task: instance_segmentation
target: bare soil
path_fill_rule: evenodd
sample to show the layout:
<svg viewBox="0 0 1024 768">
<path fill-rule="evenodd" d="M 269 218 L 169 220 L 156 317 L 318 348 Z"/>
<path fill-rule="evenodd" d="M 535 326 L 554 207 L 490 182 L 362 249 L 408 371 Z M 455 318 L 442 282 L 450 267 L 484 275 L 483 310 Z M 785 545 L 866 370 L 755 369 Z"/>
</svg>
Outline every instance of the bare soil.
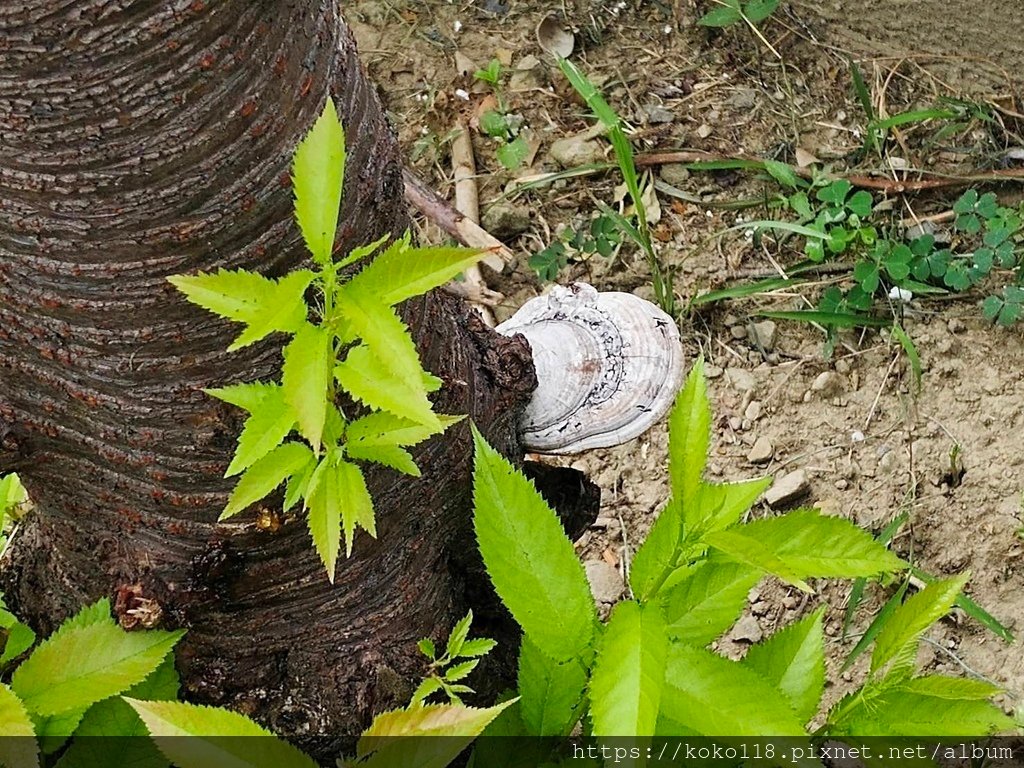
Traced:
<svg viewBox="0 0 1024 768">
<path fill-rule="evenodd" d="M 443 193 L 451 193 L 448 138 L 458 116 L 471 121 L 493 103 L 490 88 L 457 70 L 468 61 L 480 67 L 496 56 L 506 66 L 501 91 L 511 113 L 521 115 L 536 150 L 527 167 L 509 173 L 495 161 L 496 143 L 473 130 L 482 206 L 510 206 L 518 221 L 490 222 L 518 254 L 519 262 L 500 275 L 484 270 L 490 286 L 508 297 L 497 310 L 500 319 L 544 288 L 525 263 L 563 227 L 587 222 L 598 201 L 614 203 L 616 173 L 569 178 L 499 201 L 512 178 L 558 168 L 548 153 L 554 141 L 590 128 L 586 110 L 536 44 L 534 29 L 547 12 L 562 11 L 577 35 L 575 58 L 631 126 L 639 150 L 699 149 L 727 155 L 747 154 L 793 162 L 799 149 L 843 172 L 872 170 L 896 179 L 900 167 L 959 170 L 993 167 L 1020 138 L 1014 123 L 1022 83 L 1001 77 L 989 94 L 993 121 L 974 121 L 954 136 L 936 139 L 937 126 L 912 127 L 895 135 L 884 159 L 859 154 L 866 119 L 851 86 L 847 55 L 858 58 L 880 115 L 935 105 L 944 96 L 976 98 L 982 79 L 973 55 L 938 49 L 932 35 L 925 57 L 914 40 L 901 57 L 899 29 L 917 29 L 910 21 L 887 32 L 883 53 L 869 56 L 871 37 L 787 8 L 762 28 L 781 60 L 742 28 L 711 32 L 694 23 L 706 8 L 687 2 L 568 2 L 560 4 L 489 0 L 472 3 L 360 0 L 347 10 L 365 63 L 387 102 L 413 168 Z M 823 355 L 823 335 L 813 327 L 781 323 L 771 350 L 750 340 L 758 309 L 794 309 L 843 276 L 825 276 L 816 288 L 726 303 L 682 316 L 681 325 L 688 353 L 706 357 L 716 418 L 711 473 L 729 480 L 804 470 L 811 481 L 806 502 L 877 531 L 904 510 L 911 518 L 894 544 L 899 553 L 936 577 L 970 570 L 969 594 L 1017 634 L 1024 631 L 1024 379 L 1023 330 L 995 330 L 981 319 L 978 294 L 947 300 L 914 301 L 904 309 L 903 325 L 918 346 L 925 370 L 919 396 L 901 347 L 879 332 L 847 333 L 829 360 Z M 662 261 L 676 269 L 676 290 L 683 303 L 697 292 L 754 275 L 768 276 L 797 254 L 738 236 L 714 237 L 738 219 L 773 216 L 763 205 L 739 212 L 728 207 L 737 201 L 766 199 L 779 190 L 772 182 L 732 171 L 699 174 L 674 166 L 659 171 L 684 197 L 660 196 L 661 218 L 654 228 Z M 606 563 L 622 574 L 666 498 L 666 435 L 660 426 L 632 444 L 579 456 L 565 463 L 584 469 L 603 490 L 602 516 L 577 544 L 584 561 Z M 838 665 L 889 592 L 873 584 L 846 638 L 841 627 L 850 583 L 822 583 L 812 599 L 767 579 L 753 593 L 741 628 L 719 642 L 723 652 L 739 656 L 751 642 L 826 601 L 835 696 L 859 678 L 857 669 L 836 680 Z M 1016 709 L 1024 692 L 1024 656 L 959 611 L 929 632 L 920 661 L 929 670 L 976 675 L 1004 686 L 1006 710 Z M 637 254 L 625 248 L 613 261 L 598 256 L 567 266 L 558 281 L 586 280 L 600 287 L 652 296 L 649 272 Z M 877 197 L 905 219 L 947 212 L 957 191 L 942 190 L 930 195 Z M 772 443 L 771 461 L 755 467 L 746 456 L 761 437 Z M 1007 203 L 1018 199 L 1012 187 L 994 188 Z M 816 378 L 832 372 L 825 392 L 812 389 Z M 426 224 L 422 237 L 440 240 L 440 233 Z M 937 61 L 946 67 L 942 76 L 929 66 Z M 763 503 L 752 515 L 773 514 Z M 856 36 L 857 51 L 842 47 Z M 951 63 L 963 77 L 949 77 Z"/>
</svg>

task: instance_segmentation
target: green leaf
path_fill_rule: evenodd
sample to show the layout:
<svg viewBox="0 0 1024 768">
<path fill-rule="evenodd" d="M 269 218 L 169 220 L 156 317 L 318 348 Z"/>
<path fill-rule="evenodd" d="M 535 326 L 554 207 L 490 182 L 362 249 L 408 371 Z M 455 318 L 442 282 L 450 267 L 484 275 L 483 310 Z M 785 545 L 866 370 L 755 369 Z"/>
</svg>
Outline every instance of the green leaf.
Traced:
<svg viewBox="0 0 1024 768">
<path fill-rule="evenodd" d="M 667 625 L 666 630 L 670 636 L 693 646 L 704 646 L 716 639 L 734 623 L 745 607 L 748 593 L 763 577 L 760 569 L 715 555 L 691 568 L 686 577 L 665 593 L 661 601 Z"/>
<path fill-rule="evenodd" d="M 886 602 L 873 619 L 867 629 L 844 661 L 841 671 L 846 671 L 871 644 L 888 621 L 892 614 L 900 605 L 909 585 L 909 579 L 904 579 L 897 590 Z M 848 616 L 853 615 L 848 612 Z"/>
<path fill-rule="evenodd" d="M 306 497 L 310 480 L 318 464 L 316 456 L 311 451 L 307 462 L 301 467 L 293 472 L 287 483 L 282 511 L 287 512 L 301 499 Z"/>
<path fill-rule="evenodd" d="M 899 687 L 905 690 L 933 697 L 954 700 L 985 700 L 1001 693 L 1002 689 L 986 681 L 942 676 L 938 675 L 931 675 L 915 678 L 907 681 Z"/>
<path fill-rule="evenodd" d="M 376 412 L 360 418 L 350 423 L 346 431 L 346 444 L 349 449 L 354 445 L 365 447 L 382 445 L 413 446 L 463 420 L 465 416 L 438 415 L 440 430 L 427 425 L 384 412 Z"/>
<path fill-rule="evenodd" d="M 844 203 L 852 188 L 852 183 L 845 179 L 838 179 L 819 189 L 816 194 L 817 199 L 821 202 L 835 206 L 840 206 Z"/>
<path fill-rule="evenodd" d="M 916 645 L 919 638 L 928 627 L 948 613 L 969 577 L 968 573 L 956 577 L 932 583 L 911 597 L 895 611 L 880 632 L 876 641 L 871 660 L 871 668 L 872 674 L 902 653 L 907 646 Z"/>
<path fill-rule="evenodd" d="M 241 383 L 219 388 L 209 388 L 203 390 L 206 394 L 243 409 L 252 414 L 256 413 L 261 407 L 264 401 L 269 398 L 279 397 L 280 385 L 273 382 L 252 382 L 250 383 Z"/>
<path fill-rule="evenodd" d="M 143 721 L 158 747 L 168 760 L 182 768 L 317 768 L 317 764 L 296 748 L 275 736 L 245 716 L 226 709 L 169 701 L 143 701 L 126 697 L 126 702 L 132 707 Z M 257 748 L 247 737 L 259 737 Z"/>
<path fill-rule="evenodd" d="M 479 546 L 486 568 L 498 594 L 515 619 L 541 650 L 559 662 L 582 654 L 589 646 L 595 624 L 595 606 L 583 568 L 557 517 L 546 504 L 531 482 L 509 464 L 507 460 L 490 447 L 474 426 L 474 525 Z"/>
<path fill-rule="evenodd" d="M 899 685 L 853 707 L 838 725 L 839 735 L 868 736 L 912 736 L 916 738 L 942 738 L 978 736 L 1009 730 L 1015 726 L 1013 720 L 992 704 L 974 699 L 951 699 L 945 696 L 927 695 Z"/>
<path fill-rule="evenodd" d="M 484 112 L 479 118 L 479 127 L 482 132 L 494 138 L 504 139 L 509 134 L 509 127 L 508 122 L 504 116 L 497 110 L 492 109 Z"/>
<path fill-rule="evenodd" d="M 817 577 L 854 578 L 899 570 L 907 566 L 904 562 L 878 542 L 869 534 L 845 519 L 821 515 L 816 510 L 795 510 L 779 517 L 757 520 L 721 533 L 711 534 L 716 537 L 726 533 L 734 537 L 742 537 L 777 558 L 801 577 Z M 711 546 L 720 546 L 709 538 Z"/>
<path fill-rule="evenodd" d="M 333 583 L 340 546 L 341 531 L 344 527 L 346 542 L 346 555 L 350 557 L 356 524 L 365 529 L 372 536 L 376 535 L 372 502 L 361 470 L 355 465 L 336 458 L 332 453 L 321 463 L 322 477 L 311 491 L 307 500 L 309 511 L 308 525 L 315 546 L 326 568 L 329 580 Z"/>
<path fill-rule="evenodd" d="M 39 749 L 35 738 L 35 730 L 31 719 L 24 705 L 8 686 L 0 684 L 0 764 L 10 768 L 39 768 Z"/>
<path fill-rule="evenodd" d="M 330 264 L 341 200 L 345 166 L 345 134 L 332 99 L 328 97 L 323 110 L 309 132 L 296 149 L 293 161 L 292 178 L 295 201 L 295 216 L 307 246 L 317 263 L 322 267 Z"/>
<path fill-rule="evenodd" d="M 477 262 L 486 255 L 486 251 L 450 246 L 412 248 L 402 241 L 393 244 L 340 289 L 343 312 L 345 301 L 373 299 L 389 306 L 419 295 L 444 284 Z"/>
<path fill-rule="evenodd" d="M 578 658 L 560 662 L 556 661 L 539 649 L 528 635 L 524 635 L 520 649 L 518 669 L 519 712 L 530 736 L 566 736 L 582 714 L 581 702 L 587 685 L 588 672 Z"/>
<path fill-rule="evenodd" d="M 530 151 L 530 146 L 523 135 L 520 135 L 511 141 L 499 146 L 496 152 L 496 157 L 501 165 L 509 170 L 513 170 L 519 167 L 524 162 Z"/>
<path fill-rule="evenodd" d="M 913 341 L 899 324 L 894 324 L 892 330 L 892 335 L 901 345 L 906 355 L 912 371 L 914 382 L 914 394 L 920 394 L 923 370 L 919 353 Z"/>
<path fill-rule="evenodd" d="M 725 6 L 713 9 L 701 17 L 698 21 L 699 25 L 710 27 L 723 27 L 730 26 L 738 22 L 742 19 L 742 15 L 738 9 L 738 3 L 736 8 Z"/>
<path fill-rule="evenodd" d="M 642 605 L 632 601 L 623 601 L 616 605 L 603 635 L 590 682 L 591 715 L 594 736 L 654 736 L 664 680 L 668 643 L 664 619 L 657 604 Z"/>
<path fill-rule="evenodd" d="M 870 193 L 864 190 L 860 190 L 852 195 L 845 203 L 847 209 L 862 219 L 868 218 L 871 214 L 873 203 L 873 199 Z"/>
<path fill-rule="evenodd" d="M 487 654 L 497 645 L 496 641 L 488 638 L 473 638 L 464 643 L 460 652 L 460 657 L 479 657 Z"/>
<path fill-rule="evenodd" d="M 211 312 L 227 319 L 248 324 L 258 319 L 260 314 L 267 306 L 267 300 L 273 293 L 276 286 L 275 281 L 250 271 L 221 269 L 214 273 L 200 273 L 193 276 L 177 275 L 167 278 L 191 302 Z"/>
<path fill-rule="evenodd" d="M 243 471 L 262 459 L 281 444 L 295 426 L 297 415 L 292 405 L 285 401 L 285 391 L 280 388 L 267 390 L 255 411 L 247 419 L 240 434 L 235 454 L 224 476 L 230 477 Z"/>
<path fill-rule="evenodd" d="M 743 659 L 742 663 L 759 674 L 783 693 L 802 722 L 807 722 L 816 714 L 824 690 L 825 678 L 824 638 L 822 623 L 825 608 L 821 608 L 798 622 L 790 625 L 777 632 L 765 641 L 752 646 Z"/>
<path fill-rule="evenodd" d="M 293 333 L 301 327 L 309 313 L 304 295 L 306 290 L 315 277 L 314 273 L 308 270 L 297 270 L 278 280 L 270 292 L 261 304 L 261 310 L 256 317 L 248 321 L 248 325 L 241 335 L 228 347 L 228 353 L 237 350 L 262 339 L 274 332 L 284 332 Z"/>
<path fill-rule="evenodd" d="M 387 444 L 363 446 L 356 444 L 347 444 L 346 449 L 347 455 L 352 459 L 378 463 L 414 477 L 419 477 L 421 473 L 412 456 L 409 452 L 399 446 Z"/>
<path fill-rule="evenodd" d="M 760 316 L 775 319 L 793 320 L 803 322 L 817 323 L 826 326 L 844 328 L 867 327 L 886 327 L 892 324 L 892 319 L 878 318 L 867 315 L 845 312 L 825 312 L 810 310 L 794 310 L 792 311 L 763 311 L 756 313 Z"/>
<path fill-rule="evenodd" d="M 55 715 L 86 707 L 98 701 L 120 693 L 144 679 L 155 670 L 183 635 L 183 630 L 172 632 L 149 630 L 128 633 L 112 623 L 100 622 L 81 627 L 61 628 L 45 641 L 16 670 L 10 683 L 29 710 L 44 716 Z"/>
<path fill-rule="evenodd" d="M 328 390 L 333 354 L 331 333 L 324 328 L 305 323 L 285 349 L 283 355 L 282 381 L 284 401 L 294 409 L 301 434 L 310 442 L 315 453 L 320 451 L 321 439 L 327 414 Z"/>
<path fill-rule="evenodd" d="M 432 431 L 439 431 L 441 424 L 427 397 L 421 379 L 396 378 L 390 367 L 377 355 L 364 345 L 359 345 L 349 350 L 346 359 L 334 368 L 334 376 L 345 391 L 369 407 L 383 410 L 425 426 Z"/>
<path fill-rule="evenodd" d="M 751 0 L 744 6 L 744 15 L 752 22 L 756 24 L 766 19 L 774 13 L 779 4 L 780 0 Z"/>
<path fill-rule="evenodd" d="M 445 768 L 506 708 L 516 700 L 511 700 L 487 709 L 478 709 L 456 705 L 430 705 L 404 710 L 394 710 L 377 715 L 371 725 L 362 735 L 357 746 L 357 754 L 360 758 L 370 755 L 370 759 L 358 764 L 370 768 L 392 768 L 396 766 L 414 766 L 418 768 Z"/>
<path fill-rule="evenodd" d="M 800 573 L 774 554 L 771 549 L 756 538 L 739 529 L 714 532 L 705 537 L 705 542 L 735 561 L 760 569 L 781 579 L 809 594 L 813 592 Z"/>
<path fill-rule="evenodd" d="M 701 483 L 695 504 L 691 505 L 691 511 L 686 521 L 691 531 L 688 537 L 692 540 L 705 533 L 725 529 L 734 525 L 754 503 L 771 485 L 773 481 L 772 476 L 733 483 Z"/>
<path fill-rule="evenodd" d="M 473 617 L 471 609 L 467 615 L 457 622 L 449 635 L 448 641 L 446 645 L 446 654 L 450 659 L 459 656 L 463 645 L 467 640 Z"/>
<path fill-rule="evenodd" d="M 783 696 L 761 676 L 742 665 L 702 649 L 680 644 L 672 644 L 669 651 L 666 672 L 666 683 L 661 702 L 661 714 L 701 735 L 710 736 L 799 736 L 805 733 L 800 721 Z"/>
<path fill-rule="evenodd" d="M 231 517 L 256 502 L 266 497 L 286 479 L 307 467 L 315 459 L 312 451 L 304 444 L 296 442 L 288 442 L 277 447 L 246 470 L 235 487 L 227 504 L 219 519 L 224 520 Z"/>
<path fill-rule="evenodd" d="M 0 668 L 19 656 L 33 645 L 36 639 L 36 635 L 32 629 L 22 622 L 8 610 L 0 593 L 0 629 L 4 630 L 6 635 L 0 655 Z M 100 601 L 105 603 L 109 614 L 109 601 Z M 7 478 L 14 478 L 16 475 L 8 475 Z"/>
<path fill-rule="evenodd" d="M 669 477 L 672 497 L 681 503 L 686 522 L 690 522 L 690 509 L 696 499 L 707 458 L 710 442 L 711 411 L 708 400 L 706 382 L 703 371 L 703 359 L 698 359 L 693 366 L 682 389 L 677 396 L 669 418 Z"/>
<path fill-rule="evenodd" d="M 642 602 L 653 598 L 663 586 L 667 577 L 677 566 L 676 560 L 681 542 L 682 530 L 682 511 L 679 504 L 671 500 L 660 513 L 636 555 L 629 571 L 629 581 L 633 592 Z"/>
<path fill-rule="evenodd" d="M 765 160 L 764 163 L 765 170 L 781 185 L 795 189 L 799 187 L 799 179 L 791 165 L 772 160 Z M 773 2 L 777 4 L 778 0 L 755 0 L 747 5 L 753 5 L 759 1 L 763 4 L 768 4 Z"/>
</svg>

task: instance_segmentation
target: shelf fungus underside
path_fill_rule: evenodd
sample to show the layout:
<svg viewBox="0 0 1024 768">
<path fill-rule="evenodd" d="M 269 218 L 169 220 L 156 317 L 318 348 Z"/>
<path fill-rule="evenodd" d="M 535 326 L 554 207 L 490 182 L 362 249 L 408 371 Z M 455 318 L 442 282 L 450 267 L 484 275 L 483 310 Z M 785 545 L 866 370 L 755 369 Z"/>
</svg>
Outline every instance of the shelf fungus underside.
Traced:
<svg viewBox="0 0 1024 768">
<path fill-rule="evenodd" d="M 683 352 L 676 323 L 655 305 L 630 293 L 600 292 L 583 282 L 564 287 L 556 286 L 549 293 L 526 302 L 513 317 L 496 327 L 504 335 L 523 334 L 531 346 L 539 384 L 519 426 L 524 447 L 537 453 L 566 454 L 620 444 L 638 436 L 662 419 L 671 406 L 683 379 Z"/>
</svg>

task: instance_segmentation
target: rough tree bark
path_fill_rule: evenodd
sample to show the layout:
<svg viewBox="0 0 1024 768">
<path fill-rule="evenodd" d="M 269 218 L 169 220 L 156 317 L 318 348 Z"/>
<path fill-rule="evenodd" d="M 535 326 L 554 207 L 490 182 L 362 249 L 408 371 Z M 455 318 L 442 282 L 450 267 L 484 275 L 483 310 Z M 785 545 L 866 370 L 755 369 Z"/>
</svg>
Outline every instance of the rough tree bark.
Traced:
<svg viewBox="0 0 1024 768">
<path fill-rule="evenodd" d="M 171 274 L 244 266 L 278 276 L 306 258 L 292 219 L 289 167 L 292 150 L 332 92 L 347 126 L 349 157 L 339 239 L 340 250 L 407 228 L 398 148 L 341 19 L 338 0 L 80 0 L 5 0 L 0 12 L 0 471 L 18 470 L 36 503 L 3 566 L 2 587 L 11 605 L 44 633 L 87 601 L 109 594 L 127 625 L 135 608 L 159 613 L 161 625 L 189 627 L 177 660 L 190 699 L 242 709 L 285 734 L 354 734 L 366 724 L 371 711 L 403 703 L 406 681 L 420 674 L 414 641 L 450 627 L 465 608 L 465 586 L 457 560 L 469 549 L 470 452 L 465 424 L 417 451 L 424 478 L 414 481 L 389 471 L 368 473 L 379 516 L 379 540 L 362 535 L 330 586 L 301 519 L 257 527 L 254 513 L 224 526 L 215 522 L 232 484 L 222 478 L 240 426 L 236 411 L 202 394 L 201 388 L 272 376 L 281 362 L 271 343 L 226 355 L 234 329 L 184 302 L 164 279 Z M 500 449 L 515 454 L 514 418 L 535 382 L 528 349 L 521 339 L 503 339 L 472 320 L 462 304 L 437 292 L 405 308 L 426 366 L 447 382 L 435 402 L 440 412 L 469 412 Z"/>
</svg>

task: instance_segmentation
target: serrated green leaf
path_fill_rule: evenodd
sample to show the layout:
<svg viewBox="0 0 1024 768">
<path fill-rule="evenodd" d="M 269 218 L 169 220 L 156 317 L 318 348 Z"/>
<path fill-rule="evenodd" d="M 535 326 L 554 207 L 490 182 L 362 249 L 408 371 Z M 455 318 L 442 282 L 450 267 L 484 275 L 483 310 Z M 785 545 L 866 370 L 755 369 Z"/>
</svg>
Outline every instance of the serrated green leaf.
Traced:
<svg viewBox="0 0 1024 768">
<path fill-rule="evenodd" d="M 36 634 L 29 626 L 20 621 L 16 621 L 6 628 L 6 639 L 2 647 L 2 653 L 0 653 L 0 667 L 4 666 L 32 647 L 36 639 Z"/>
<path fill-rule="evenodd" d="M 498 594 L 515 619 L 541 650 L 557 661 L 573 658 L 586 650 L 592 638 L 595 620 L 595 607 L 583 567 L 557 518 L 530 482 L 489 445 L 474 426 L 474 525 L 480 550 L 489 575 Z"/>
<path fill-rule="evenodd" d="M 297 414 L 293 406 L 285 401 L 285 393 L 283 389 L 267 390 L 256 409 L 247 419 L 240 434 L 235 454 L 224 476 L 229 477 L 238 474 L 262 459 L 281 444 L 296 424 Z"/>
<path fill-rule="evenodd" d="M 417 644 L 418 650 L 432 660 L 436 658 L 436 650 L 434 642 L 430 638 L 425 638 L 420 640 Z"/>
<path fill-rule="evenodd" d="M 581 702 L 584 696 L 588 678 L 588 671 L 578 658 L 560 662 L 556 661 L 539 649 L 528 635 L 524 635 L 520 649 L 518 667 L 519 712 L 527 732 L 530 736 L 566 736 L 582 714 Z"/>
<path fill-rule="evenodd" d="M 377 715 L 371 725 L 362 735 L 357 746 L 357 754 L 360 758 L 370 755 L 369 759 L 359 764 L 371 768 L 391 768 L 395 766 L 415 766 L 419 768 L 445 768 L 506 708 L 512 704 L 512 700 L 487 709 L 479 709 L 455 705 L 431 705 L 405 710 L 394 710 Z"/>
<path fill-rule="evenodd" d="M 112 623 L 99 622 L 66 630 L 60 629 L 38 647 L 27 660 L 20 665 L 12 677 L 11 686 L 29 710 L 43 716 L 54 715 L 86 707 L 98 701 L 120 693 L 144 679 L 155 670 L 183 635 L 184 631 L 168 632 L 151 630 L 128 633 Z"/>
<path fill-rule="evenodd" d="M 12 768 L 39 768 L 39 749 L 36 741 L 33 723 L 25 707 L 21 701 L 8 686 L 0 684 L 0 764 Z"/>
<path fill-rule="evenodd" d="M 1008 730 L 1014 727 L 1013 720 L 987 701 L 955 699 L 928 695 L 911 690 L 902 685 L 888 689 L 857 706 L 851 708 L 838 726 L 839 735 L 864 736 L 912 736 L 918 738 L 942 738 L 980 736 Z"/>
<path fill-rule="evenodd" d="M 659 605 L 653 604 L 641 605 L 632 601 L 624 601 L 616 605 L 603 634 L 590 682 L 591 715 L 594 736 L 654 736 L 664 680 L 668 645 L 665 623 Z"/>
<path fill-rule="evenodd" d="M 317 768 L 317 764 L 297 749 L 244 716 L 226 709 L 169 701 L 143 701 L 126 697 L 125 700 L 142 719 L 161 752 L 173 763 L 184 768 Z M 260 737 L 255 749 L 250 739 L 241 737 Z"/>
<path fill-rule="evenodd" d="M 804 509 L 791 512 L 782 516 L 758 520 L 709 536 L 707 542 L 721 549 L 715 538 L 724 536 L 735 542 L 740 536 L 751 545 L 750 552 L 760 551 L 765 555 L 781 562 L 790 573 L 800 579 L 808 577 L 825 577 L 848 578 L 873 575 L 905 568 L 906 564 L 867 533 L 845 519 L 821 515 L 817 511 Z M 775 574 L 789 581 L 790 576 Z"/>
<path fill-rule="evenodd" d="M 363 345 L 359 345 L 349 350 L 345 360 L 333 369 L 335 377 L 345 391 L 368 406 L 380 409 L 424 425 L 435 431 L 439 429 L 441 423 L 435 414 L 422 386 L 417 386 L 415 382 L 395 377 L 385 362 Z"/>
<path fill-rule="evenodd" d="M 251 319 L 243 332 L 228 348 L 227 352 L 232 352 L 256 342 L 275 332 L 293 333 L 303 326 L 308 314 L 308 307 L 303 295 L 315 276 L 310 270 L 295 270 L 276 282 L 273 288 L 260 305 L 260 311 L 255 318 Z"/>
<path fill-rule="evenodd" d="M 895 610 L 879 634 L 873 650 L 870 669 L 873 673 L 895 658 L 907 646 L 914 645 L 927 628 L 948 613 L 963 587 L 969 579 L 969 574 L 963 574 L 956 577 L 934 582 L 921 591 L 912 596 L 901 606 Z"/>
<path fill-rule="evenodd" d="M 769 573 L 789 583 L 804 592 L 809 594 L 813 592 L 800 573 L 774 554 L 772 550 L 756 538 L 746 535 L 742 530 L 733 529 L 713 533 L 705 537 L 705 542 L 736 562 L 745 564 Z"/>
<path fill-rule="evenodd" d="M 247 469 L 235 487 L 227 504 L 219 519 L 224 520 L 236 514 L 256 502 L 264 498 L 288 478 L 306 468 L 315 459 L 312 451 L 304 444 L 296 442 L 289 442 L 280 445 Z"/>
<path fill-rule="evenodd" d="M 752 646 L 743 659 L 742 663 L 762 676 L 785 696 L 801 721 L 806 723 L 816 714 L 824 690 L 825 670 L 823 623 L 824 607 L 811 615 L 778 631 L 765 641 Z"/>
<path fill-rule="evenodd" d="M 283 351 L 282 384 L 284 401 L 294 409 L 300 432 L 312 445 L 314 452 L 319 453 L 327 412 L 328 387 L 333 359 L 332 334 L 324 328 L 305 323 Z"/>
<path fill-rule="evenodd" d="M 687 525 L 701 534 L 731 527 L 750 509 L 753 504 L 772 484 L 773 478 L 765 477 L 752 480 L 732 483 L 701 483 L 692 514 L 687 515 Z M 699 534 L 693 533 L 690 538 L 697 538 Z"/>
<path fill-rule="evenodd" d="M 464 643 L 460 652 L 460 657 L 479 657 L 485 655 L 497 645 L 496 641 L 488 638 L 473 638 Z"/>
<path fill-rule="evenodd" d="M 682 533 L 682 513 L 678 503 L 670 501 L 657 518 L 635 557 L 629 573 L 629 581 L 634 594 L 643 601 L 653 598 L 664 585 L 666 577 L 675 567 L 675 562 Z"/>
<path fill-rule="evenodd" d="M 671 644 L 666 670 L 666 684 L 661 701 L 661 714 L 699 734 L 707 736 L 801 736 L 806 732 L 785 698 L 761 676 L 742 665 L 702 649 L 680 644 Z"/>
<path fill-rule="evenodd" d="M 364 446 L 357 444 L 346 444 L 346 453 L 352 459 L 378 463 L 414 477 L 419 477 L 421 473 L 411 454 L 400 446 L 384 444 Z"/>
<path fill-rule="evenodd" d="M 690 510 L 697 496 L 707 459 L 710 442 L 711 411 L 707 396 L 707 389 L 703 369 L 703 359 L 698 359 L 693 366 L 682 389 L 677 396 L 669 418 L 669 477 L 672 497 L 681 503 L 685 525 L 692 520 Z"/>
<path fill-rule="evenodd" d="M 450 633 L 446 646 L 446 654 L 450 659 L 459 656 L 462 647 L 467 639 L 473 617 L 471 609 L 467 615 L 458 621 Z"/>
<path fill-rule="evenodd" d="M 519 135 L 513 140 L 503 144 L 496 149 L 496 157 L 501 165 L 508 170 L 513 170 L 519 167 L 530 153 L 530 146 L 523 135 Z"/>
<path fill-rule="evenodd" d="M 396 243 L 379 255 L 341 289 L 342 304 L 352 300 L 354 296 L 371 297 L 386 305 L 393 305 L 426 292 L 447 282 L 486 255 L 486 251 L 450 246 L 415 248 Z"/>
<path fill-rule="evenodd" d="M 264 400 L 269 397 L 273 397 L 280 389 L 280 385 L 272 382 L 253 382 L 249 383 L 241 383 L 219 388 L 210 388 L 202 390 L 208 395 L 243 409 L 251 414 L 256 412 L 261 406 Z"/>
<path fill-rule="evenodd" d="M 315 455 L 310 452 L 309 459 L 300 468 L 295 470 L 287 482 L 283 505 L 283 512 L 287 512 L 302 499 L 306 497 L 310 481 L 318 463 Z"/>
<path fill-rule="evenodd" d="M 410 699 L 410 708 L 421 706 L 427 698 L 436 692 L 443 690 L 444 685 L 440 679 L 435 677 L 427 677 L 421 681 L 413 693 Z"/>
<path fill-rule="evenodd" d="M 759 569 L 718 556 L 713 556 L 691 568 L 686 576 L 665 593 L 661 600 L 667 625 L 666 630 L 670 636 L 693 646 L 705 646 L 726 631 L 738 618 L 746 605 L 748 592 L 763 578 Z"/>
<path fill-rule="evenodd" d="M 384 445 L 411 446 L 417 444 L 463 420 L 465 416 L 437 415 L 441 430 L 385 412 L 377 412 L 357 419 L 349 424 L 345 434 L 347 445 L 350 449 L 353 445 L 367 446 Z"/>
<path fill-rule="evenodd" d="M 749 0 L 744 7 L 744 14 L 752 23 L 757 24 L 766 19 L 774 13 L 779 4 L 780 0 Z"/>
<path fill-rule="evenodd" d="M 345 134 L 332 99 L 328 97 L 323 110 L 309 132 L 296 149 L 293 161 L 292 178 L 295 201 L 295 216 L 307 246 L 317 263 L 325 267 L 331 260 L 344 180 L 345 160 Z"/>
<path fill-rule="evenodd" d="M 444 677 L 447 682 L 456 682 L 465 678 L 474 670 L 479 663 L 479 659 L 473 659 L 467 661 L 461 662 L 450 667 L 445 673 Z"/>
<path fill-rule="evenodd" d="M 214 273 L 200 273 L 193 276 L 177 275 L 167 278 L 191 302 L 211 312 L 227 319 L 248 324 L 256 320 L 276 286 L 275 281 L 253 272 L 245 270 L 229 270 L 221 269 Z"/>
<path fill-rule="evenodd" d="M 901 685 L 901 689 L 937 698 L 944 698 L 954 700 L 985 700 L 1003 692 L 1001 688 L 985 681 L 962 678 L 956 678 L 938 675 L 931 675 L 915 678 L 907 681 Z"/>
<path fill-rule="evenodd" d="M 53 754 L 63 747 L 77 728 L 88 707 L 79 707 L 79 708 L 55 715 L 41 715 L 31 712 L 29 713 L 34 725 L 41 752 L 45 755 Z"/>
</svg>

